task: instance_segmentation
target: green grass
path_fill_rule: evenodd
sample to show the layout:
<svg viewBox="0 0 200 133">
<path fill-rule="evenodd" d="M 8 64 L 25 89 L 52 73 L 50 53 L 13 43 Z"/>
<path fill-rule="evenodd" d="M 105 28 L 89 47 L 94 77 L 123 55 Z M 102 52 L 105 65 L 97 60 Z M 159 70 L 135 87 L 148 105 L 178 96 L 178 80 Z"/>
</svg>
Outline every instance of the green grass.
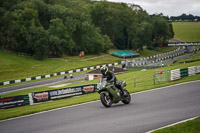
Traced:
<svg viewBox="0 0 200 133">
<path fill-rule="evenodd" d="M 0 110 L 0 120 L 21 116 L 30 114 L 44 111 L 57 108 L 69 106 L 71 105 L 83 103 L 92 101 L 99 100 L 99 94 L 97 93 L 91 93 L 93 94 L 89 94 L 81 96 L 69 98 L 68 99 L 58 100 L 53 101 L 45 102 L 38 104 L 30 106 L 25 106 L 21 107 L 13 108 L 2 110 Z M 192 77 L 186 77 L 178 81 L 168 83 L 164 84 L 158 84 L 154 86 L 152 81 L 145 82 L 139 85 L 138 84 L 136 88 L 133 87 L 133 83 L 129 83 L 134 81 L 132 80 L 134 79 L 130 79 L 125 76 L 125 80 L 126 80 L 128 84 L 126 88 L 131 93 L 140 91 L 152 89 L 169 85 L 180 83 L 188 81 L 192 81 L 195 80 L 200 79 L 200 75 L 197 75 Z M 119 76 L 119 78 L 122 77 L 124 76 Z M 100 104 L 99 106 L 101 106 Z"/>
<path fill-rule="evenodd" d="M 175 35 L 174 37 L 175 39 L 180 40 L 186 42 L 199 42 L 200 40 L 200 23 L 198 22 L 173 22 L 172 25 L 173 23 L 173 27 Z"/>
<path fill-rule="evenodd" d="M 72 69 L 87 67 L 100 64 L 109 63 L 113 63 L 121 60 L 123 60 L 116 57 L 110 56 L 106 56 L 106 57 L 93 60 L 94 59 L 89 60 L 85 60 L 93 57 L 97 57 L 100 55 L 93 55 L 87 56 L 83 58 L 76 56 L 72 57 L 54 58 L 42 60 L 43 61 L 36 60 L 30 57 L 23 57 L 5 53 L 6 52 L 0 51 L 0 61 L 1 59 L 0 66 L 0 82 L 5 81 L 17 79 L 20 79 L 35 76 L 49 74 L 51 74 L 55 72 L 59 72 L 63 71 L 74 70 Z"/>
<path fill-rule="evenodd" d="M 119 61 L 123 60 L 122 59 L 111 56 L 104 55 L 107 56 L 106 57 L 94 59 L 91 59 L 96 57 L 103 56 L 103 55 L 87 55 L 83 58 L 78 56 L 66 56 L 62 58 L 55 58 L 47 59 L 40 61 L 34 59 L 30 57 L 26 57 L 18 56 L 6 53 L 1 50 L 0 51 L 0 82 L 19 79 L 36 76 L 40 75 L 51 74 L 55 72 L 66 71 L 78 68 L 80 68 L 97 65 L 101 64 L 112 63 Z M 200 23 L 194 22 L 173 22 L 173 26 L 175 34 L 176 39 L 188 42 L 193 41 L 200 41 Z M 164 48 L 160 48 L 156 51 L 145 49 L 139 53 L 141 57 L 145 57 L 170 51 L 176 48 L 172 47 L 166 47 Z M 113 50 L 111 51 L 115 51 L 117 50 Z"/>
<path fill-rule="evenodd" d="M 6 53 L 0 50 L 0 61 L 1 59 L 0 66 L 0 82 L 13 80 L 26 78 L 36 76 L 42 75 L 51 74 L 55 72 L 59 72 L 77 69 L 77 68 L 81 68 L 93 66 L 101 64 L 105 64 L 114 63 L 123 60 L 123 59 L 108 55 L 109 54 L 95 55 L 89 55 L 84 57 L 84 58 L 77 56 L 67 56 L 60 58 L 55 58 L 45 59 L 41 61 L 33 59 L 34 58 L 28 57 L 17 56 L 15 55 Z M 144 50 L 141 54 L 142 57 L 147 56 L 154 55 L 158 53 L 161 53 L 165 51 L 170 51 L 175 49 L 175 47 L 169 47 L 165 48 L 162 48 L 158 51 Z"/>
<path fill-rule="evenodd" d="M 154 50 L 145 49 L 142 51 L 140 51 L 140 57 L 138 58 L 145 57 L 146 57 L 159 54 L 164 53 L 175 50 L 177 47 L 158 47 L 157 50 L 153 51 Z"/>
<path fill-rule="evenodd" d="M 28 81 L 24 82 L 14 83 L 15 84 L 2 85 L 1 84 L 0 89 L 5 87 L 9 87 L 19 85 L 30 83 L 42 81 L 56 78 L 60 78 L 60 77 L 64 78 L 64 75 L 58 75 L 56 76 L 47 78 L 43 78 L 41 79 Z M 74 73 L 72 74 L 75 75 L 85 73 L 92 71 L 93 70 L 85 70 L 87 71 L 82 71 Z M 70 76 L 69 72 L 68 74 L 64 74 L 69 77 Z M 81 78 L 80 80 L 82 80 Z"/>
<path fill-rule="evenodd" d="M 189 59 L 186 59 L 178 61 L 176 62 L 179 63 L 189 62 L 192 61 L 190 62 L 194 61 L 198 61 L 196 60 L 200 59 L 200 54 L 198 54 L 198 55 L 190 57 Z"/>
<path fill-rule="evenodd" d="M 180 68 L 187 68 L 185 67 L 200 65 L 200 61 L 196 61 L 198 62 L 184 63 L 186 64 L 180 63 L 178 63 L 178 62 L 171 66 L 157 69 L 153 69 L 144 71 L 140 71 L 139 69 L 135 70 L 129 70 L 129 72 L 123 74 L 117 75 L 117 79 L 121 80 L 125 80 L 127 83 L 126 89 L 131 93 L 147 90 L 166 86 L 183 82 L 196 80 L 200 79 L 200 74 L 194 76 L 182 78 L 182 79 L 177 81 L 171 82 L 173 81 L 165 82 L 156 82 L 156 85 L 153 84 L 153 75 L 154 71 L 162 69 L 163 70 L 170 70 Z M 98 93 L 94 93 L 92 94 L 84 95 L 82 96 L 69 98 L 67 99 L 51 101 L 38 104 L 30 106 L 19 107 L 10 109 L 0 110 L 0 120 L 6 119 L 19 116 L 30 114 L 43 111 L 72 105 L 91 101 L 98 100 L 99 100 L 99 95 Z M 19 95 L 26 94 L 28 93 L 52 89 L 47 86 L 43 87 L 24 90 L 19 91 L 4 95 L 2 96 L 5 97 Z M 77 86 L 85 84 L 91 84 L 96 83 L 100 80 L 94 80 L 92 81 L 87 81 L 79 83 L 75 83 L 68 86 Z M 136 87 L 134 87 L 134 76 L 136 79 Z M 59 88 L 55 88 L 53 89 L 58 89 Z"/>
<path fill-rule="evenodd" d="M 193 120 L 188 121 L 183 123 L 178 124 L 174 126 L 169 127 L 162 129 L 154 131 L 153 133 L 200 133 L 200 125 L 199 127 L 200 123 L 200 117 L 198 118 L 197 118 Z"/>
<path fill-rule="evenodd" d="M 186 60 L 181 60 L 176 63 L 171 65 L 170 67 L 166 67 L 155 69 L 150 69 L 145 71 L 141 71 L 141 69 L 128 69 L 128 73 L 117 75 L 117 77 L 119 80 L 123 80 L 127 81 L 128 87 L 129 88 L 131 88 L 134 86 L 128 86 L 133 83 L 133 77 L 136 77 L 137 82 L 143 82 L 143 83 L 147 81 L 146 79 L 150 80 L 150 82 L 147 82 L 148 85 L 152 83 L 153 83 L 153 75 L 154 71 L 159 70 L 165 70 L 169 71 L 174 69 L 185 68 L 192 66 L 195 66 L 200 65 L 200 61 L 197 61 L 189 63 L 180 63 Z M 13 92 L 8 94 L 2 95 L 2 97 L 7 97 L 11 96 L 22 95 L 34 92 L 50 90 L 55 89 L 60 89 L 58 88 L 51 88 L 48 86 L 43 86 L 45 87 L 41 87 L 29 89 L 18 91 Z M 91 81 L 87 81 L 79 83 L 76 83 L 68 85 L 68 87 L 80 85 L 89 84 L 97 83 L 99 81 L 97 80 L 93 80 Z M 187 59 L 187 61 L 193 60 L 196 59 L 200 59 L 200 55 L 195 55 L 197 56 L 194 56 L 189 59 Z M 66 83 L 61 83 L 64 84 Z M 143 86 L 139 87 L 140 88 Z M 51 84 L 50 86 L 52 86 Z M 147 78 L 144 78 L 145 77 Z"/>
</svg>

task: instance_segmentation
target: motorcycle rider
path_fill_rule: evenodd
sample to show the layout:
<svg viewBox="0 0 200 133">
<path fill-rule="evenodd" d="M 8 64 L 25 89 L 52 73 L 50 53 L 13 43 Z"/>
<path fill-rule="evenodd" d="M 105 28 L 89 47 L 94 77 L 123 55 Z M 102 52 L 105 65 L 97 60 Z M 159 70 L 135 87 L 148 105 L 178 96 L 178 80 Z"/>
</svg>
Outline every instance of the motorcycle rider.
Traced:
<svg viewBox="0 0 200 133">
<path fill-rule="evenodd" d="M 120 83 L 116 78 L 116 77 L 112 71 L 109 71 L 107 67 L 101 67 L 100 70 L 102 74 L 102 78 L 107 78 L 107 82 L 114 82 L 114 85 L 120 90 L 122 95 L 124 94 L 123 91 L 122 87 L 121 87 Z"/>
</svg>

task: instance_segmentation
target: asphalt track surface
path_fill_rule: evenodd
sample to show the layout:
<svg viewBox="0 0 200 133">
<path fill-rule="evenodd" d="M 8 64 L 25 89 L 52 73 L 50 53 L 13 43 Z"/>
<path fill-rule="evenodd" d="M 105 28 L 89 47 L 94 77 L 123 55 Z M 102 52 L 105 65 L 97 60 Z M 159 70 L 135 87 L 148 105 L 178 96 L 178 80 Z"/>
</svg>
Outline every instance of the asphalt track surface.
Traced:
<svg viewBox="0 0 200 133">
<path fill-rule="evenodd" d="M 84 73 L 80 74 L 72 75 L 75 77 L 71 79 L 70 80 L 69 75 L 67 79 L 62 78 L 65 76 L 58 78 L 48 79 L 46 80 L 33 82 L 31 83 L 27 83 L 19 85 L 12 86 L 0 88 L 0 95 L 7 93 L 9 93 L 15 91 L 27 89 L 34 88 L 38 87 L 45 86 L 53 84 L 61 83 L 66 82 L 74 83 L 75 82 L 81 82 L 76 80 L 85 79 L 86 75 L 87 74 Z M 189 58 L 195 54 L 191 53 L 190 54 L 186 54 L 173 58 L 175 59 L 170 59 L 162 61 L 162 64 L 171 64 L 176 61 L 183 59 L 185 59 Z M 152 63 L 154 64 L 149 64 L 152 65 L 156 65 L 159 63 Z M 199 55 L 199 52 L 198 53 Z"/>
<path fill-rule="evenodd" d="M 73 75 L 73 77 L 71 80 L 68 75 L 67 79 L 64 79 L 64 74 L 63 77 L 50 79 L 45 80 L 41 81 L 31 82 L 33 83 L 27 83 L 19 85 L 13 86 L 8 87 L 0 88 L 0 94 L 3 94 L 15 91 L 27 89 L 39 87 L 45 86 L 53 84 L 63 83 L 64 82 L 68 82 L 72 83 L 73 82 L 77 82 L 76 80 L 84 79 L 85 77 L 85 73 L 81 74 Z"/>
<path fill-rule="evenodd" d="M 0 132 L 5 133 L 142 133 L 161 127 L 180 121 L 193 117 L 200 116 L 200 80 L 198 81 L 190 82 L 181 84 L 143 92 L 132 94 L 132 102 L 127 105 L 120 103 L 114 105 L 110 108 L 106 108 L 102 105 L 100 101 L 96 101 L 88 103 L 73 106 L 35 114 L 23 117 L 21 117 L 0 122 Z"/>
</svg>

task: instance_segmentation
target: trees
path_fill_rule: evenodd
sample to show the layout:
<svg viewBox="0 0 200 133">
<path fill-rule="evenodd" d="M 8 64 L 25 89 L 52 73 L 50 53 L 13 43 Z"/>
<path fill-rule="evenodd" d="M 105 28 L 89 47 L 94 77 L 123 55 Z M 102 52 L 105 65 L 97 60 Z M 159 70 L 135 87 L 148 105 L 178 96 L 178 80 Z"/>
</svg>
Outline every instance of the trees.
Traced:
<svg viewBox="0 0 200 133">
<path fill-rule="evenodd" d="M 131 4 L 128 5 L 124 3 L 120 3 L 120 4 L 103 1 L 102 2 L 98 2 L 94 3 L 92 10 L 92 19 L 94 24 L 101 29 L 101 33 L 104 34 L 108 35 L 111 39 L 112 43 L 119 49 L 137 49 L 142 50 L 144 45 L 145 46 L 150 46 L 154 44 L 155 43 L 162 43 L 166 42 L 169 38 L 173 37 L 173 29 L 172 25 L 167 18 L 161 14 L 157 15 L 149 16 L 139 5 Z"/>
<path fill-rule="evenodd" d="M 172 39 L 174 35 L 172 26 L 169 22 L 169 21 L 164 18 L 160 15 L 154 15 L 153 17 L 152 15 L 153 21 L 153 41 L 155 44 L 162 43 L 166 43 L 168 39 L 169 40 L 171 37 Z"/>
<path fill-rule="evenodd" d="M 128 22 L 130 18 L 131 20 L 131 15 L 128 19 L 130 13 L 128 10 L 129 10 L 128 6 L 126 4 L 126 8 L 124 4 L 120 4 L 108 2 L 107 1 L 103 1 L 101 2 L 97 2 L 93 4 L 91 14 L 92 20 L 95 26 L 99 27 L 101 29 L 101 33 L 105 35 L 108 35 L 112 42 L 116 47 L 120 49 L 124 49 L 127 48 L 128 40 Z"/>
<path fill-rule="evenodd" d="M 65 26 L 64 25 L 62 20 L 58 18 L 54 19 L 53 18 L 50 22 L 50 25 L 48 30 L 49 36 L 49 53 L 53 55 L 54 56 L 59 57 L 63 55 L 61 54 L 67 54 L 71 53 L 73 48 L 74 48 L 74 43 L 67 31 Z"/>
<path fill-rule="evenodd" d="M 172 21 L 200 21 L 200 17 L 198 16 L 194 16 L 191 14 L 188 15 L 184 13 L 182 15 L 178 16 L 171 16 L 170 19 Z"/>
<path fill-rule="evenodd" d="M 146 22 L 142 22 L 137 28 L 134 39 L 131 41 L 133 41 L 133 45 L 132 47 L 136 49 L 137 47 L 139 50 L 143 50 L 143 46 L 151 46 L 152 44 L 152 35 L 153 29 L 151 24 Z"/>
<path fill-rule="evenodd" d="M 126 49 L 142 49 L 146 45 L 151 45 L 154 43 L 166 42 L 168 38 L 172 36 L 173 29 L 170 23 L 162 16 L 149 16 L 139 5 L 120 3 L 116 3 L 104 1 L 76 0 L 60 0 L 56 1 L 52 0 L 20 0 L 12 1 L 0 1 L 0 36 L 1 34 L 0 45 L 1 49 L 4 49 L 18 52 L 27 53 L 38 59 L 42 59 L 49 56 L 60 57 L 63 55 L 78 55 L 80 51 L 85 51 L 86 54 L 93 54 L 105 52 L 111 48 Z"/>
<path fill-rule="evenodd" d="M 29 39 L 31 40 L 29 40 L 31 43 L 32 52 L 33 52 L 32 54 L 35 58 L 40 60 L 46 57 L 48 53 L 48 41 L 49 43 L 48 36 L 48 32 L 42 27 L 37 27 L 33 25 L 30 28 Z"/>
</svg>

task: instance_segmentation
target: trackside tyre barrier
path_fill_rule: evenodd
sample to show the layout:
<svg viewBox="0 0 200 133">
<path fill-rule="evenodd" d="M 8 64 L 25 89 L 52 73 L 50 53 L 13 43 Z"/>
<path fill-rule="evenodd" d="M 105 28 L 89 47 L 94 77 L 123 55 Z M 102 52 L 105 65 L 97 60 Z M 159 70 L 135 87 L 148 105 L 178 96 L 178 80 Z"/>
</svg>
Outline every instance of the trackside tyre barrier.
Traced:
<svg viewBox="0 0 200 133">
<path fill-rule="evenodd" d="M 190 76 L 195 75 L 197 70 L 197 66 L 191 66 L 193 67 L 188 67 L 188 75 Z"/>
<path fill-rule="evenodd" d="M 191 66 L 191 67 L 180 69 L 171 70 L 171 80 L 177 80 L 187 76 L 192 76 L 197 74 L 200 73 L 200 66 Z"/>
<path fill-rule="evenodd" d="M 196 73 L 200 73 L 200 66 L 197 66 L 197 68 Z"/>
<path fill-rule="evenodd" d="M 177 80 L 181 78 L 180 71 L 180 69 L 174 69 L 176 70 L 171 70 L 171 80 Z"/>
</svg>

